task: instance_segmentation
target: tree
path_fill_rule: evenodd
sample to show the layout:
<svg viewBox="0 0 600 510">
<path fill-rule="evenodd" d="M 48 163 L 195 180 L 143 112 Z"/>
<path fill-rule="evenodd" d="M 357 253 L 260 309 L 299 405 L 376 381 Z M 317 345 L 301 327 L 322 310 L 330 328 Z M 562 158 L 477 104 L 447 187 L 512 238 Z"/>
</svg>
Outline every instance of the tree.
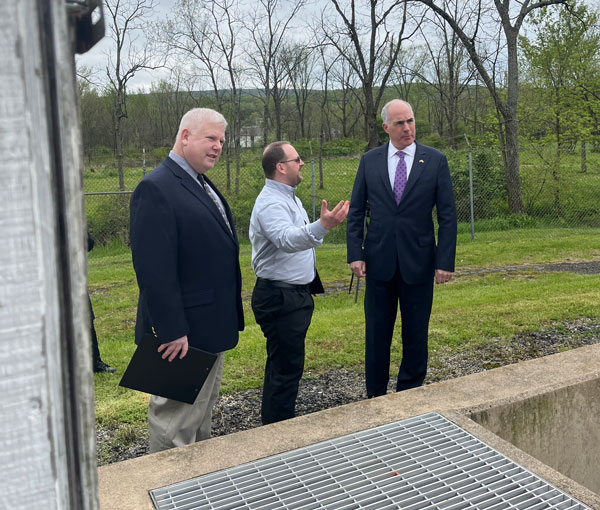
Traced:
<svg viewBox="0 0 600 510">
<path fill-rule="evenodd" d="M 586 157 L 586 145 L 595 117 L 597 122 L 600 102 L 592 99 L 586 91 L 587 77 L 598 73 L 600 42 L 598 30 L 593 33 L 598 17 L 589 12 L 585 4 L 572 5 L 569 11 L 563 10 L 557 13 L 548 8 L 541 9 L 530 21 L 534 29 L 532 38 L 521 37 L 521 43 L 526 63 L 526 68 L 540 104 L 538 111 L 546 113 L 546 121 L 542 123 L 543 131 L 539 126 L 539 114 L 536 122 L 538 138 L 542 136 L 553 141 L 556 148 L 553 157 L 545 159 L 551 171 L 554 199 L 554 211 L 557 217 L 562 217 L 562 210 L 560 172 L 562 156 L 565 151 L 571 151 L 579 139 L 582 143 L 582 170 L 585 171 Z"/>
<path fill-rule="evenodd" d="M 600 29 L 598 28 L 599 14 L 590 10 L 584 3 L 573 4 L 568 11 L 564 9 L 557 13 L 545 8 L 532 18 L 531 23 L 534 28 L 533 37 L 522 37 L 521 41 L 529 78 L 538 93 L 538 97 L 552 114 L 552 120 L 547 125 L 559 149 L 566 144 L 573 144 L 580 140 L 584 150 L 582 154 L 582 167 L 585 171 L 585 143 L 598 135 L 598 123 L 600 115 L 600 98 L 596 92 L 600 83 Z"/>
<path fill-rule="evenodd" d="M 336 63 L 336 59 L 340 59 L 339 55 L 332 55 L 327 50 L 328 48 L 324 45 L 317 45 L 318 53 L 322 70 L 321 83 L 322 92 L 320 106 L 319 150 L 318 151 L 319 173 L 319 189 L 324 189 L 323 158 L 325 135 L 327 129 L 329 139 L 330 134 L 330 130 L 328 113 L 329 111 L 328 104 L 329 82 L 329 78 L 332 66 Z"/>
<path fill-rule="evenodd" d="M 125 190 L 123 170 L 123 120 L 127 118 L 128 91 L 127 87 L 129 82 L 137 72 L 143 69 L 155 69 L 162 66 L 154 63 L 155 56 L 146 43 L 139 47 L 138 42 L 155 6 L 154 0 L 106 0 L 105 4 L 108 11 L 108 23 L 110 36 L 114 44 L 114 52 L 107 54 L 106 74 L 109 82 L 108 91 L 113 100 L 113 124 L 119 183 L 119 190 Z"/>
<path fill-rule="evenodd" d="M 330 70 L 331 92 L 329 102 L 329 108 L 332 114 L 339 122 L 341 129 L 336 130 L 345 138 L 353 136 L 357 123 L 365 117 L 364 109 L 359 78 L 346 58 L 338 51 L 336 57 L 332 60 Z"/>
<path fill-rule="evenodd" d="M 408 19 L 407 3 L 400 0 L 389 1 L 381 0 L 368 0 L 365 14 L 361 12 L 356 0 L 350 0 L 349 5 L 338 0 L 330 0 L 338 17 L 337 21 L 332 20 L 331 12 L 324 9 L 321 15 L 321 23 L 324 34 L 328 41 L 346 60 L 360 79 L 365 107 L 365 123 L 369 148 L 373 148 L 379 145 L 377 118 L 377 112 L 389 78 L 398 57 L 403 41 L 411 37 L 416 27 L 410 35 L 405 35 Z M 401 14 L 396 16 L 398 10 Z"/>
<path fill-rule="evenodd" d="M 416 117 L 420 108 L 420 96 L 412 93 L 417 78 L 423 76 L 425 69 L 429 62 L 428 55 L 417 46 L 413 45 L 407 47 L 400 53 L 393 69 L 391 77 L 393 89 L 396 91 L 396 97 L 408 101 L 411 105 L 414 113 Z"/>
<path fill-rule="evenodd" d="M 427 54 L 428 66 L 422 66 L 421 70 L 415 70 L 416 74 L 432 87 L 425 90 L 434 90 L 437 97 L 436 106 L 433 110 L 437 115 L 438 132 L 446 137 L 453 148 L 457 149 L 458 135 L 459 105 L 464 93 L 476 72 L 469 64 L 469 58 L 457 35 L 449 26 L 446 21 L 434 12 L 429 24 L 423 23 L 418 27 L 422 34 Z M 465 15 L 464 8 L 455 3 L 453 14 L 454 19 L 460 19 Z"/>
<path fill-rule="evenodd" d="M 281 106 L 283 97 L 286 93 L 285 81 L 287 76 L 282 60 L 282 51 L 285 45 L 285 35 L 291 27 L 296 16 L 305 4 L 305 0 L 293 2 L 285 0 L 259 0 L 248 17 L 245 27 L 250 37 L 250 43 L 247 47 L 245 53 L 250 72 L 262 88 L 261 100 L 263 101 L 263 146 L 268 144 L 270 116 L 270 102 L 272 98 L 275 116 L 276 139 L 280 140 L 282 136 Z"/>
<path fill-rule="evenodd" d="M 100 95 L 97 89 L 89 82 L 79 78 L 78 85 L 80 114 L 82 119 L 81 126 L 82 139 L 84 154 L 90 163 L 93 154 L 93 150 L 96 146 L 103 145 L 108 147 L 112 145 L 113 139 L 111 135 L 113 127 L 111 120 L 111 104 L 108 97 Z"/>
<path fill-rule="evenodd" d="M 317 60 L 314 49 L 310 48 L 303 44 L 293 43 L 295 44 L 285 46 L 283 51 L 281 60 L 283 64 L 294 94 L 295 105 L 298 116 L 298 120 L 299 134 L 300 138 L 306 138 L 307 134 L 306 128 L 307 114 L 307 107 L 309 103 L 309 98 L 316 80 L 315 71 Z"/>
<path fill-rule="evenodd" d="M 183 74 L 181 69 L 175 69 L 171 73 L 170 80 L 162 80 L 157 83 L 152 84 L 149 95 L 152 101 L 153 111 L 156 113 L 151 117 L 152 121 L 149 126 L 152 130 L 152 134 L 153 146 L 167 146 L 173 143 L 178 130 L 179 124 L 182 117 L 189 109 L 195 106 L 195 100 L 186 88 L 186 78 Z M 140 118 L 137 123 L 144 122 Z"/>
<path fill-rule="evenodd" d="M 488 56 L 485 50 L 485 41 L 481 39 L 485 31 L 484 21 L 492 16 L 494 11 L 489 4 L 489 0 L 479 0 L 472 2 L 473 6 L 470 16 L 456 19 L 454 6 L 459 0 L 407 0 L 423 4 L 436 13 L 448 23 L 460 39 L 493 99 L 499 118 L 499 127 L 498 134 L 504 160 L 505 175 L 508 198 L 509 212 L 520 214 L 524 212 L 521 189 L 518 144 L 518 118 L 517 114 L 519 77 L 518 58 L 518 35 L 525 20 L 532 11 L 549 5 L 566 4 L 568 0 L 543 0 L 537 1 L 523 0 L 493 0 L 493 4 L 499 28 L 504 38 L 505 47 L 500 45 L 500 37 L 496 39 L 498 43 L 494 58 L 488 61 Z M 506 80 L 505 91 L 494 77 L 500 53 L 503 49 L 507 50 L 504 58 L 506 62 Z M 489 61 L 492 65 L 492 71 L 485 66 Z"/>
<path fill-rule="evenodd" d="M 229 134 L 234 143 L 228 143 L 225 147 L 226 177 L 226 189 L 231 190 L 231 151 L 232 147 L 236 167 L 235 178 L 235 193 L 239 193 L 240 165 L 240 140 L 241 118 L 240 112 L 242 69 L 240 68 L 238 43 L 242 26 L 240 20 L 241 16 L 236 0 L 217 0 L 207 3 L 197 0 L 178 0 L 174 12 L 174 18 L 158 24 L 158 37 L 168 51 L 177 53 L 181 59 L 180 66 L 184 69 L 190 69 L 190 63 L 194 72 L 203 73 L 204 77 L 209 83 L 213 93 L 217 109 L 229 119 Z"/>
</svg>

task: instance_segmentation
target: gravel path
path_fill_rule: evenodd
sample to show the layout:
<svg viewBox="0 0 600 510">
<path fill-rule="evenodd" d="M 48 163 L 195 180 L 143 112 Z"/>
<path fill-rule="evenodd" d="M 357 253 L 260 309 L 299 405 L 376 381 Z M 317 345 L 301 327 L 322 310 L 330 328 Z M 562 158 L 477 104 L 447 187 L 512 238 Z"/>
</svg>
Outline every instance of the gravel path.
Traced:
<svg viewBox="0 0 600 510">
<path fill-rule="evenodd" d="M 496 339 L 485 344 L 464 350 L 458 353 L 443 349 L 430 353 L 430 364 L 425 384 L 449 379 L 483 371 L 501 366 L 557 353 L 569 349 L 600 342 L 600 321 L 593 319 L 579 319 L 574 321 L 558 323 L 551 329 L 513 337 L 509 342 Z M 301 415 L 365 399 L 365 388 L 364 373 L 346 369 L 339 369 L 315 376 L 306 373 L 301 381 L 296 406 L 296 414 Z M 262 391 L 254 389 L 222 396 L 215 409 L 213 420 L 213 435 L 223 435 L 260 426 L 260 404 Z M 393 373 L 388 391 L 394 391 Z"/>
<path fill-rule="evenodd" d="M 505 365 L 552 354 L 569 349 L 600 342 L 600 318 L 582 318 L 576 320 L 551 324 L 547 329 L 529 334 L 518 335 L 509 340 L 493 339 L 481 345 L 470 347 L 460 351 L 442 348 L 431 352 L 426 384 L 479 372 Z M 356 370 L 340 369 L 317 375 L 305 373 L 301 382 L 295 412 L 300 415 L 357 401 L 365 398 L 363 367 L 356 367 Z M 260 426 L 261 389 L 253 389 L 221 397 L 215 408 L 213 418 L 213 436 L 223 435 Z M 124 425 L 116 429 L 97 428 L 97 437 L 99 464 L 106 464 L 146 454 L 148 438 L 146 429 Z M 500 268 L 472 269 L 458 271 L 456 277 L 494 272 L 551 271 L 570 271 L 582 274 L 600 274 L 600 262 L 584 262 L 546 265 L 511 266 Z M 390 391 L 393 391 L 393 379 L 390 383 Z"/>
</svg>

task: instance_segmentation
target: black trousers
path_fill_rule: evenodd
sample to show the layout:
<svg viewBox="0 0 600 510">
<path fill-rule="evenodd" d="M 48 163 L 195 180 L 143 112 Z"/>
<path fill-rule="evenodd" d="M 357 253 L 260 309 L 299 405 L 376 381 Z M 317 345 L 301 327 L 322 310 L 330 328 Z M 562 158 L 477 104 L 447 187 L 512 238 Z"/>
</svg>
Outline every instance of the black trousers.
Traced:
<svg viewBox="0 0 600 510">
<path fill-rule="evenodd" d="M 395 276 L 389 281 L 373 280 L 366 276 L 365 307 L 366 341 L 365 352 L 365 370 L 367 397 L 385 395 L 389 379 L 391 342 L 399 303 L 401 315 L 402 347 L 402 359 L 397 378 L 396 392 L 422 385 L 427 371 L 428 351 L 428 329 L 433 297 L 433 279 L 425 284 L 411 285 L 405 282 L 397 269 Z"/>
<path fill-rule="evenodd" d="M 95 316 L 93 310 L 90 296 L 88 293 L 88 298 L 90 311 L 91 333 L 92 348 L 93 364 L 94 366 L 100 362 L 101 360 L 98 344 L 98 341 L 94 323 Z"/>
<path fill-rule="evenodd" d="M 295 417 L 295 405 L 299 383 L 304 369 L 305 339 L 314 308 L 314 302 L 307 286 L 285 288 L 277 286 L 277 282 L 258 279 L 252 294 L 252 307 L 256 321 L 260 326 L 266 339 L 267 359 L 265 369 L 261 415 L 263 425 Z"/>
</svg>

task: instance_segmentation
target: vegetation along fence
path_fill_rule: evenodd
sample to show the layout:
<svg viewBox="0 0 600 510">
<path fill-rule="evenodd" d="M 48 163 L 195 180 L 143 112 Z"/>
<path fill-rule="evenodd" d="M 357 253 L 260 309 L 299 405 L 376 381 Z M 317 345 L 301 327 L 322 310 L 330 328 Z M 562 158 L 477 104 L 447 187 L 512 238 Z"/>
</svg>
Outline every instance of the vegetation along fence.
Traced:
<svg viewBox="0 0 600 510">
<path fill-rule="evenodd" d="M 503 231 L 516 238 L 527 235 L 527 229 L 552 227 L 579 228 L 600 227 L 600 152 L 589 152 L 584 160 L 574 147 L 558 151 L 555 146 L 541 146 L 520 149 L 520 187 L 524 211 L 516 214 L 509 211 L 501 151 L 494 148 L 474 148 L 461 151 L 444 151 L 448 158 L 455 193 L 459 226 L 459 242 L 467 242 L 488 231 Z M 89 228 L 97 243 L 101 245 L 113 242 L 128 243 L 129 223 L 129 204 L 131 193 L 144 174 L 152 170 L 168 153 L 168 149 L 134 149 L 124 153 L 123 183 L 125 189 L 120 189 L 114 154 L 106 151 L 87 155 L 84 181 L 86 210 Z M 303 170 L 304 181 L 299 186 L 298 193 L 309 215 L 318 218 L 321 200 L 326 199 L 330 205 L 350 198 L 353 182 L 359 161 L 359 155 L 321 158 L 312 157 L 309 149 L 297 146 L 306 164 Z M 232 209 L 238 234 L 241 240 L 247 239 L 250 214 L 256 197 L 263 185 L 264 178 L 260 162 L 260 151 L 249 150 L 242 153 L 239 165 L 224 156 L 209 175 L 226 197 Z M 326 238 L 326 242 L 343 242 L 345 238 L 345 226 L 331 232 Z"/>
</svg>

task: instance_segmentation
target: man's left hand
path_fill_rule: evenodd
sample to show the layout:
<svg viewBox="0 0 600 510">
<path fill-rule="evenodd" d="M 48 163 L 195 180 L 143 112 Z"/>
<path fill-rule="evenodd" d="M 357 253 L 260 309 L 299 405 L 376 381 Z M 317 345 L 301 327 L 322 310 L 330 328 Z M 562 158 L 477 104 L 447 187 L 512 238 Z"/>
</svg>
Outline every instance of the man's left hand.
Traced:
<svg viewBox="0 0 600 510">
<path fill-rule="evenodd" d="M 323 199 L 322 204 L 320 220 L 322 225 L 325 229 L 329 230 L 342 223 L 347 216 L 350 204 L 349 201 L 340 201 L 330 212 L 327 208 L 327 201 Z"/>
<path fill-rule="evenodd" d="M 453 275 L 453 272 L 445 271 L 440 269 L 436 269 L 435 272 L 435 283 L 437 284 L 441 284 L 446 283 L 450 281 Z"/>
<path fill-rule="evenodd" d="M 168 359 L 169 363 L 179 355 L 180 359 L 184 358 L 188 351 L 188 342 L 187 335 L 172 341 L 159 345 L 158 350 L 159 353 L 162 353 L 162 359 Z"/>
</svg>

